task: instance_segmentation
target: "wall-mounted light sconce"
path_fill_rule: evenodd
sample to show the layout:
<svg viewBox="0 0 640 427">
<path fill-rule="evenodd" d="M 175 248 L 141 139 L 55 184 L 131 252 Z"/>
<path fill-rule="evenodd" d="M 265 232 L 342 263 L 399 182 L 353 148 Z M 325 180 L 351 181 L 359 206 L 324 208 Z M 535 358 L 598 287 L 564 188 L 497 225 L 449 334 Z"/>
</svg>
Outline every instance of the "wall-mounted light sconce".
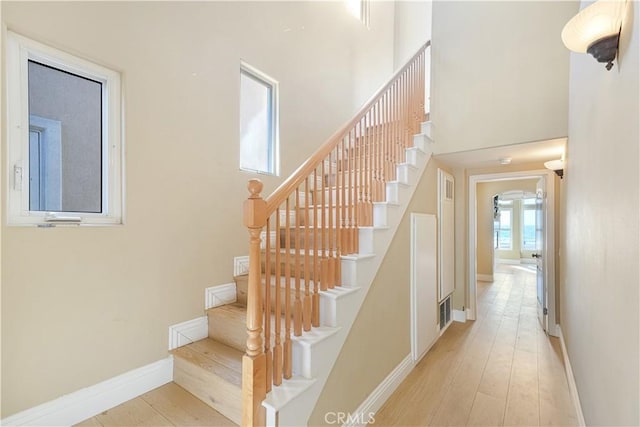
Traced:
<svg viewBox="0 0 640 427">
<path fill-rule="evenodd" d="M 598 62 L 606 63 L 606 70 L 611 69 L 618 50 L 619 37 L 626 7 L 626 0 L 599 0 L 583 9 L 568 22 L 563 29 L 561 35 L 563 42 L 567 48 L 574 52 L 591 54 Z"/>
<path fill-rule="evenodd" d="M 564 161 L 561 159 L 557 159 L 559 160 L 554 160 L 548 161 L 544 163 L 545 168 L 552 170 L 562 179 L 563 177 Z"/>
</svg>

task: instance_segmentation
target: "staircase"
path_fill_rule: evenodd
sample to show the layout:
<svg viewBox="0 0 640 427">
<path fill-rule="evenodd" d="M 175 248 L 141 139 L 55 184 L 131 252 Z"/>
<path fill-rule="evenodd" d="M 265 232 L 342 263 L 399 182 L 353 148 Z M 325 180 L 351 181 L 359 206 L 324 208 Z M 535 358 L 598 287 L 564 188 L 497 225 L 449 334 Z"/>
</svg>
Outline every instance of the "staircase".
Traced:
<svg viewBox="0 0 640 427">
<path fill-rule="evenodd" d="M 336 359 L 430 157 L 430 122 L 424 122 L 424 60 L 428 42 L 363 108 L 354 119 L 341 129 L 271 195 L 264 200 L 261 195 L 262 185 L 257 179 L 249 181 L 250 196 L 244 207 L 244 219 L 250 235 L 250 262 L 248 275 L 236 277 L 236 302 L 208 310 L 208 338 L 174 349 L 174 381 L 239 425 L 305 425 Z"/>
</svg>

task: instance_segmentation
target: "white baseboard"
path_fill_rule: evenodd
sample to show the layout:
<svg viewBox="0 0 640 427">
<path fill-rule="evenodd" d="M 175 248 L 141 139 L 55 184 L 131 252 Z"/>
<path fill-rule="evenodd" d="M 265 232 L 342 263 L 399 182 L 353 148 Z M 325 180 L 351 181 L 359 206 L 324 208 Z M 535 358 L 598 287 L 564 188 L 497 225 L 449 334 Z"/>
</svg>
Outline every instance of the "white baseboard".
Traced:
<svg viewBox="0 0 640 427">
<path fill-rule="evenodd" d="M 208 336 L 208 320 L 207 316 L 204 316 L 174 325 L 169 327 L 169 350 L 171 350 L 205 338 Z"/>
<path fill-rule="evenodd" d="M 412 355 L 408 354 L 362 403 L 353 414 L 349 414 L 349 420 L 345 427 L 359 427 L 367 425 L 367 423 L 375 423 L 374 418 L 376 413 L 388 399 L 412 370 L 414 366 Z"/>
<path fill-rule="evenodd" d="M 173 377 L 173 356 L 166 358 L 120 375 L 37 406 L 8 417 L 0 421 L 0 425 L 5 426 L 68 426 L 76 424 L 172 381 Z"/>
<path fill-rule="evenodd" d="M 234 257 L 234 276 L 240 276 L 238 275 L 248 274 L 249 266 L 249 256 L 237 256 L 239 257 Z"/>
<path fill-rule="evenodd" d="M 577 416 L 578 424 L 579 427 L 584 427 L 586 424 L 582 410 L 577 387 L 568 355 L 566 346 L 560 325 L 556 325 L 556 329 L 560 340 L 563 355 L 565 370 L 567 378 L 569 389 Z"/>
<path fill-rule="evenodd" d="M 452 317 L 454 321 L 463 323 L 466 322 L 467 318 L 467 313 L 463 310 L 458 310 L 454 309 L 453 311 L 452 309 Z"/>
<path fill-rule="evenodd" d="M 493 282 L 494 280 L 494 279 L 493 275 L 482 274 L 478 274 L 476 275 L 477 281 L 489 282 Z"/>
<path fill-rule="evenodd" d="M 222 305 L 231 303 L 236 302 L 237 293 L 235 283 L 222 284 L 224 285 L 213 286 L 205 289 L 205 310 Z"/>
</svg>

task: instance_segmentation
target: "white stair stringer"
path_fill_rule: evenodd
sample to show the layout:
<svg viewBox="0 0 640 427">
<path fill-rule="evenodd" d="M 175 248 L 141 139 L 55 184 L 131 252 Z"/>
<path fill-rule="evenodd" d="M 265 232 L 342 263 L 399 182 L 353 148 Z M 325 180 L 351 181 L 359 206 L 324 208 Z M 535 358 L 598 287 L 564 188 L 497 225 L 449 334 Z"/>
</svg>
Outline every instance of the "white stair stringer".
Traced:
<svg viewBox="0 0 640 427">
<path fill-rule="evenodd" d="M 407 163 L 398 166 L 398 181 L 387 183 L 387 202 L 376 203 L 374 207 L 374 226 L 359 228 L 359 254 L 343 256 L 341 260 L 342 286 L 320 293 L 320 314 L 322 327 L 314 329 L 293 341 L 293 363 L 294 377 L 273 388 L 263 403 L 267 413 L 267 426 L 298 426 L 307 425 L 314 408 L 372 283 L 382 262 L 422 175 L 432 154 L 431 139 L 424 134 L 414 136 L 414 147 L 407 149 Z"/>
</svg>

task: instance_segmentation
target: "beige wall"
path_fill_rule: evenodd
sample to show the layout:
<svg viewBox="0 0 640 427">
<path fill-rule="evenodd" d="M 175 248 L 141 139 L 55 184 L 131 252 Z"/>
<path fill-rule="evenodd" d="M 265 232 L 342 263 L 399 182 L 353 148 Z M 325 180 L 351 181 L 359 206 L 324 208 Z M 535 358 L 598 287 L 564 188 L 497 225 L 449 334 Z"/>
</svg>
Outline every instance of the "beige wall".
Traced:
<svg viewBox="0 0 640 427">
<path fill-rule="evenodd" d="M 400 0 L 395 3 L 394 50 L 394 68 L 397 69 L 403 65 L 412 55 L 416 53 L 420 46 L 431 39 L 432 15 L 432 0 L 416 0 L 412 1 L 404 0 Z"/>
<path fill-rule="evenodd" d="M 14 413 L 166 357 L 168 326 L 203 315 L 203 288 L 232 281 L 232 256 L 247 254 L 247 233 L 241 225 L 241 203 L 247 197 L 246 180 L 256 176 L 238 171 L 238 117 L 239 69 L 241 58 L 280 81 L 282 176 L 290 174 L 310 153 L 352 115 L 356 105 L 391 75 L 393 63 L 393 3 L 373 1 L 371 30 L 349 15 L 342 2 L 37 2 L 2 2 L 2 17 L 9 29 L 123 72 L 126 167 L 126 225 L 117 227 L 68 228 L 2 227 L 2 418 Z M 263 176 L 266 194 L 282 180 Z"/>
<path fill-rule="evenodd" d="M 521 259 L 520 243 L 521 239 L 520 212 L 520 201 L 514 201 L 512 222 L 513 244 L 513 250 L 509 251 L 504 250 L 494 251 L 494 239 L 493 196 L 508 191 L 520 190 L 535 193 L 537 180 L 511 180 L 509 181 L 502 181 L 478 183 L 476 191 L 477 205 L 477 230 L 476 234 L 477 244 L 477 274 L 493 276 L 494 252 L 497 258 L 516 259 Z"/>
<path fill-rule="evenodd" d="M 577 12 L 577 2 L 552 1 L 437 1 L 433 3 L 433 64 L 431 109 L 436 153 L 452 152 L 562 137 L 567 135 L 568 56 L 559 36 L 564 24 Z"/>
<path fill-rule="evenodd" d="M 639 147 L 640 134 L 638 122 L 640 116 L 639 97 L 640 3 L 627 1 L 629 13 L 622 27 L 619 58 L 610 72 L 586 54 L 571 54 L 569 138 L 563 193 L 566 197 L 563 213 L 565 228 L 561 251 L 561 267 L 564 271 L 561 289 L 561 324 L 587 425 L 640 425 L 639 338 L 639 282 Z"/>
<path fill-rule="evenodd" d="M 325 425 L 324 415 L 329 411 L 353 412 L 394 368 L 411 352 L 410 333 L 410 216 L 411 212 L 435 214 L 437 205 L 437 169 L 440 165 L 433 158 L 428 164 L 397 230 L 385 257 L 366 297 L 339 356 L 332 370 L 309 421 L 309 426 Z"/>
</svg>

